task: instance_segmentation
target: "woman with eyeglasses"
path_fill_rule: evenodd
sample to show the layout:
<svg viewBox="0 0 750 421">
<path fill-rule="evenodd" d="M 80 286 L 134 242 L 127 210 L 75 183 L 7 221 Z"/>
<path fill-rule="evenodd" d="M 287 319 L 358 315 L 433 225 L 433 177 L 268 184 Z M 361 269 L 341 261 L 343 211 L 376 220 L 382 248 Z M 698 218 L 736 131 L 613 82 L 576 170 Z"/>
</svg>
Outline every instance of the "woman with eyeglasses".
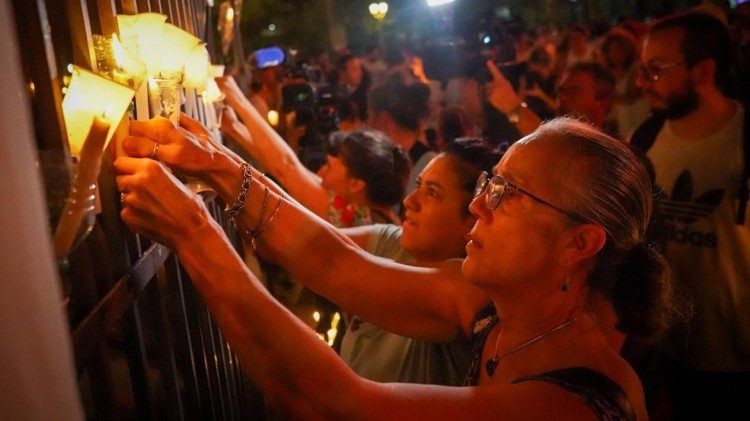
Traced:
<svg viewBox="0 0 750 421">
<path fill-rule="evenodd" d="M 475 343 L 475 357 L 464 387 L 374 383 L 356 376 L 318 337 L 276 302 L 244 267 L 218 225 L 208 215 L 203 203 L 177 182 L 161 163 L 149 159 L 121 158 L 115 162 L 118 186 L 123 193 L 122 219 L 131 227 L 173 248 L 252 379 L 277 408 L 292 418 L 373 419 L 647 419 L 641 384 L 630 366 L 607 343 L 592 310 L 600 300 L 613 304 L 621 331 L 645 341 L 654 338 L 666 327 L 669 298 L 668 268 L 661 257 L 643 243 L 652 201 L 649 177 L 637 158 L 622 144 L 585 124 L 564 118 L 546 123 L 510 148 L 491 173 L 480 178 L 470 210 L 477 221 L 468 237 L 467 254 L 459 273 L 455 265 L 445 264 L 432 268 L 405 266 L 371 256 L 310 212 L 272 192 L 265 201 L 267 181 L 248 165 L 195 140 L 185 132 L 174 134 L 161 120 L 131 125 L 131 134 L 160 143 L 159 158 L 189 175 L 201 175 L 216 189 L 243 227 L 259 227 L 249 233 L 261 250 L 315 290 L 382 327 L 409 337 L 441 342 L 463 335 Z M 203 158 L 182 161 L 176 154 Z"/>
</svg>

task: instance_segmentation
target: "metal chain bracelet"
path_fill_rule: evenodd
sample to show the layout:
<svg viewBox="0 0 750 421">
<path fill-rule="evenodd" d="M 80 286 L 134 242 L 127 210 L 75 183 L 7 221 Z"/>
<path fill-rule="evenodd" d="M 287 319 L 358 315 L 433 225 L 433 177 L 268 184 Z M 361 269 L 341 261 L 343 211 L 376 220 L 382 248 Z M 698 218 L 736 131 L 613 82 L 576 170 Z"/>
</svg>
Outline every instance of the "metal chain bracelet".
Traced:
<svg viewBox="0 0 750 421">
<path fill-rule="evenodd" d="M 263 216 L 266 210 L 268 203 L 269 193 L 269 189 L 267 185 L 264 185 L 264 197 L 259 215 L 258 221 L 256 225 L 253 229 L 245 231 L 246 235 L 252 238 L 261 226 L 263 220 Z"/>
<path fill-rule="evenodd" d="M 232 228 L 237 227 L 236 220 L 237 216 L 239 215 L 246 202 L 252 180 L 252 173 L 249 164 L 243 162 L 242 166 L 243 176 L 241 190 L 234 204 L 230 206 L 228 205 L 225 207 L 224 212 L 229 219 L 229 223 Z"/>
<path fill-rule="evenodd" d="M 272 213 L 266 222 L 266 223 L 261 226 L 256 227 L 256 229 L 252 231 L 247 231 L 245 234 L 249 237 L 251 246 L 253 251 L 257 250 L 256 249 L 256 239 L 260 237 L 263 232 L 269 227 L 276 216 L 283 201 L 283 198 L 279 196 L 277 204 L 274 209 Z"/>
</svg>

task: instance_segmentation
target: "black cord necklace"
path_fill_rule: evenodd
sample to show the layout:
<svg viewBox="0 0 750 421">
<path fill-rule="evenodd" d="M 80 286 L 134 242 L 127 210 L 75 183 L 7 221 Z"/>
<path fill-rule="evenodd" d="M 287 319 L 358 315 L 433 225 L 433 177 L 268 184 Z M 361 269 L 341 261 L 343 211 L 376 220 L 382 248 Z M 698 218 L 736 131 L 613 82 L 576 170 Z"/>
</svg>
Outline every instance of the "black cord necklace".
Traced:
<svg viewBox="0 0 750 421">
<path fill-rule="evenodd" d="M 499 332 L 497 337 L 494 356 L 487 360 L 485 367 L 487 374 L 491 377 L 493 376 L 501 360 L 514 353 L 534 344 L 544 338 L 574 323 L 577 319 L 573 318 L 549 330 L 544 332 L 521 344 L 500 356 L 498 354 L 498 347 L 500 336 Z"/>
</svg>

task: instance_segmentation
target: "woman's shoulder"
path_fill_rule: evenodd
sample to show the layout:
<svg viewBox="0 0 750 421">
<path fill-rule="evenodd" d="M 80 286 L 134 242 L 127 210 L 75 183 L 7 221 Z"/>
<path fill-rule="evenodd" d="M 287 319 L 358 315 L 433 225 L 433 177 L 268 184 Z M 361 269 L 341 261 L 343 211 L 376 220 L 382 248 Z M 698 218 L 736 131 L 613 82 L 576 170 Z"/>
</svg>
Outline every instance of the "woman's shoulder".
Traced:
<svg viewBox="0 0 750 421">
<path fill-rule="evenodd" d="M 583 400 L 586 405 L 602 420 L 636 420 L 636 411 L 631 403 L 630 395 L 620 384 L 603 372 L 587 367 L 577 366 L 552 370 L 538 374 L 524 376 L 516 379 L 511 383 L 516 384 L 532 381 L 539 381 L 549 383 L 559 387 Z"/>
</svg>

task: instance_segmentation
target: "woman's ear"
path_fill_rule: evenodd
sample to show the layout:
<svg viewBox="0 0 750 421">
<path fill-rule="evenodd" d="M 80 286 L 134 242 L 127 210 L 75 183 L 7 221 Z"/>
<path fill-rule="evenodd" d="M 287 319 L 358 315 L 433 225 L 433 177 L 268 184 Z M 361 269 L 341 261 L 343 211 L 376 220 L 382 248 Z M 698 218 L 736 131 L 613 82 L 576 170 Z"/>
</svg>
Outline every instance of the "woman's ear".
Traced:
<svg viewBox="0 0 750 421">
<path fill-rule="evenodd" d="M 574 228 L 572 234 L 568 239 L 564 249 L 563 258 L 563 264 L 568 267 L 589 259 L 593 257 L 602 250 L 606 242 L 606 232 L 601 226 L 594 224 L 583 224 Z"/>
</svg>

